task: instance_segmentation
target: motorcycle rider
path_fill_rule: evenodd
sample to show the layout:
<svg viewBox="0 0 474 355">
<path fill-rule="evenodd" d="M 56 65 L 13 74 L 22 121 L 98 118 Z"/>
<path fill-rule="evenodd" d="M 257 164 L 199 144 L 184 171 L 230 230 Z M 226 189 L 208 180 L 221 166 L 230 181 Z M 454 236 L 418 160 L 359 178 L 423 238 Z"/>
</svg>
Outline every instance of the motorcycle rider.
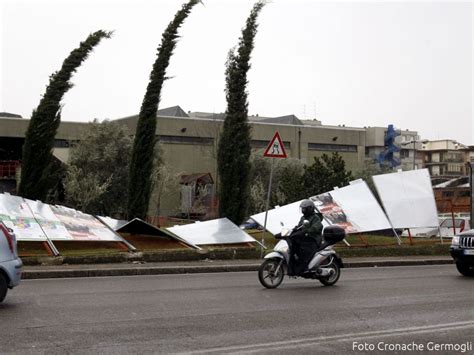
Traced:
<svg viewBox="0 0 474 355">
<path fill-rule="evenodd" d="M 289 268 L 289 275 L 292 276 L 297 275 L 304 271 L 314 253 L 315 250 L 321 246 L 322 240 L 322 232 L 323 228 L 322 221 L 322 215 L 318 212 L 316 212 L 314 204 L 310 199 L 304 199 L 300 205 L 301 213 L 303 214 L 296 228 L 301 228 L 292 234 L 290 239 L 291 243 L 290 250 L 291 250 Z M 310 222 L 305 225 L 304 221 Z"/>
</svg>

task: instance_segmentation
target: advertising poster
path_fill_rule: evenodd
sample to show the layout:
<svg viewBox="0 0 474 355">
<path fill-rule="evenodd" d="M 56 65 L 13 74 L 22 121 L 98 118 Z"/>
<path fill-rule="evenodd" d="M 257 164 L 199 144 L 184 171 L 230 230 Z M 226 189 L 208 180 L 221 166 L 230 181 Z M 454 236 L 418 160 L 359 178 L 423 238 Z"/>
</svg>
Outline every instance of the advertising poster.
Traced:
<svg viewBox="0 0 474 355">
<path fill-rule="evenodd" d="M 51 209 L 54 214 L 63 224 L 71 236 L 73 240 L 78 241 L 122 241 L 122 238 L 116 234 L 93 216 L 73 209 L 62 206 L 51 206 Z"/>
<path fill-rule="evenodd" d="M 66 228 L 62 223 L 56 216 L 51 209 L 50 205 L 42 203 L 41 201 L 34 201 L 25 199 L 25 201 L 36 220 L 39 224 L 46 235 L 50 240 L 72 240 L 72 237 Z"/>
<path fill-rule="evenodd" d="M 7 194 L 0 194 L 0 219 L 7 227 L 12 229 L 16 236 L 17 240 L 22 241 L 44 241 L 47 239 L 40 226 L 33 215 L 25 201 L 20 197 Z"/>
<path fill-rule="evenodd" d="M 343 228 L 347 234 L 361 232 L 353 222 L 349 220 L 344 210 L 340 204 L 334 200 L 330 192 L 326 193 L 311 197 L 310 199 L 314 202 L 317 209 L 323 216 L 323 217 L 329 224 L 333 225 L 337 225 Z"/>
<path fill-rule="evenodd" d="M 364 180 L 357 180 L 352 182 L 347 186 L 317 196 L 311 197 L 317 208 L 323 215 L 326 221 L 332 224 L 338 225 L 345 229 L 346 233 L 357 233 L 381 230 L 390 229 L 392 228 L 389 221 L 375 197 Z"/>
</svg>

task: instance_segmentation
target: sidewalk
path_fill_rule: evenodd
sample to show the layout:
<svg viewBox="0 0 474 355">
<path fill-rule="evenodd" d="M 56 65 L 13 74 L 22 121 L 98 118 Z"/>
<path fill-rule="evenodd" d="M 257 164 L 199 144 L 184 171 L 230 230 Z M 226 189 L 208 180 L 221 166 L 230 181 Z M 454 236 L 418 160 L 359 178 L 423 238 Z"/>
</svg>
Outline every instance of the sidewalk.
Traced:
<svg viewBox="0 0 474 355">
<path fill-rule="evenodd" d="M 166 262 L 154 262 L 150 263 L 142 262 L 137 262 L 106 264 L 60 265 L 46 266 L 24 266 L 22 279 L 64 278 L 79 277 L 120 276 L 148 275 L 198 273 L 232 272 L 251 271 L 257 271 L 262 261 L 257 259 L 251 260 L 212 260 L 206 259 L 198 261 Z M 447 256 L 408 256 L 406 257 L 368 257 L 348 258 L 342 259 L 346 268 L 367 267 L 404 266 L 453 264 L 452 258 Z"/>
</svg>

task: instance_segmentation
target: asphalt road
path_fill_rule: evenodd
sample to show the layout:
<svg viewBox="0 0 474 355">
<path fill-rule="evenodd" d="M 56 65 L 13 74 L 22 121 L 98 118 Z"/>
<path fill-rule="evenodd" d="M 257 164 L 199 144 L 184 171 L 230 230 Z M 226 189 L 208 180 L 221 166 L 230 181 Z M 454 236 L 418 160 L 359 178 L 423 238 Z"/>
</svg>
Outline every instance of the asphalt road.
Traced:
<svg viewBox="0 0 474 355">
<path fill-rule="evenodd" d="M 32 280 L 26 280 L 8 295 L 5 303 L 0 304 L 0 353 L 27 354 L 46 353 L 50 354 L 185 353 L 339 353 L 391 353 L 403 346 L 433 354 L 445 354 L 451 349 L 461 350 L 472 348 L 474 329 L 474 280 L 459 276 L 453 265 L 423 266 L 345 269 L 337 285 L 332 287 L 323 287 L 318 281 L 285 279 L 279 289 L 269 291 L 261 287 L 254 272 L 207 274 Z"/>
</svg>

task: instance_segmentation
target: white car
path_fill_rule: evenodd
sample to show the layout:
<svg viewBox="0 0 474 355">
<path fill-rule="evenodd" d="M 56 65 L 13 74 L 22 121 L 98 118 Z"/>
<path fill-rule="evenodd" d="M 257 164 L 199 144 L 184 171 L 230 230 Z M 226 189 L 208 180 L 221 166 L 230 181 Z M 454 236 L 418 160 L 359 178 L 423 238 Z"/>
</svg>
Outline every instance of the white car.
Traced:
<svg viewBox="0 0 474 355">
<path fill-rule="evenodd" d="M 14 233 L 6 227 L 0 221 L 0 304 L 5 298 L 8 290 L 16 286 L 20 283 L 22 268 L 23 264 L 21 260 L 18 256 L 16 239 Z"/>
<path fill-rule="evenodd" d="M 416 228 L 410 229 L 411 237 L 439 237 L 440 233 L 442 237 L 451 238 L 456 234 L 460 233 L 471 228 L 470 225 L 470 221 L 469 217 L 454 217 L 454 223 L 455 228 L 453 228 L 453 218 L 450 217 L 440 219 L 439 230 L 436 228 Z M 406 230 L 401 234 L 404 236 L 408 236 L 408 231 Z"/>
</svg>

